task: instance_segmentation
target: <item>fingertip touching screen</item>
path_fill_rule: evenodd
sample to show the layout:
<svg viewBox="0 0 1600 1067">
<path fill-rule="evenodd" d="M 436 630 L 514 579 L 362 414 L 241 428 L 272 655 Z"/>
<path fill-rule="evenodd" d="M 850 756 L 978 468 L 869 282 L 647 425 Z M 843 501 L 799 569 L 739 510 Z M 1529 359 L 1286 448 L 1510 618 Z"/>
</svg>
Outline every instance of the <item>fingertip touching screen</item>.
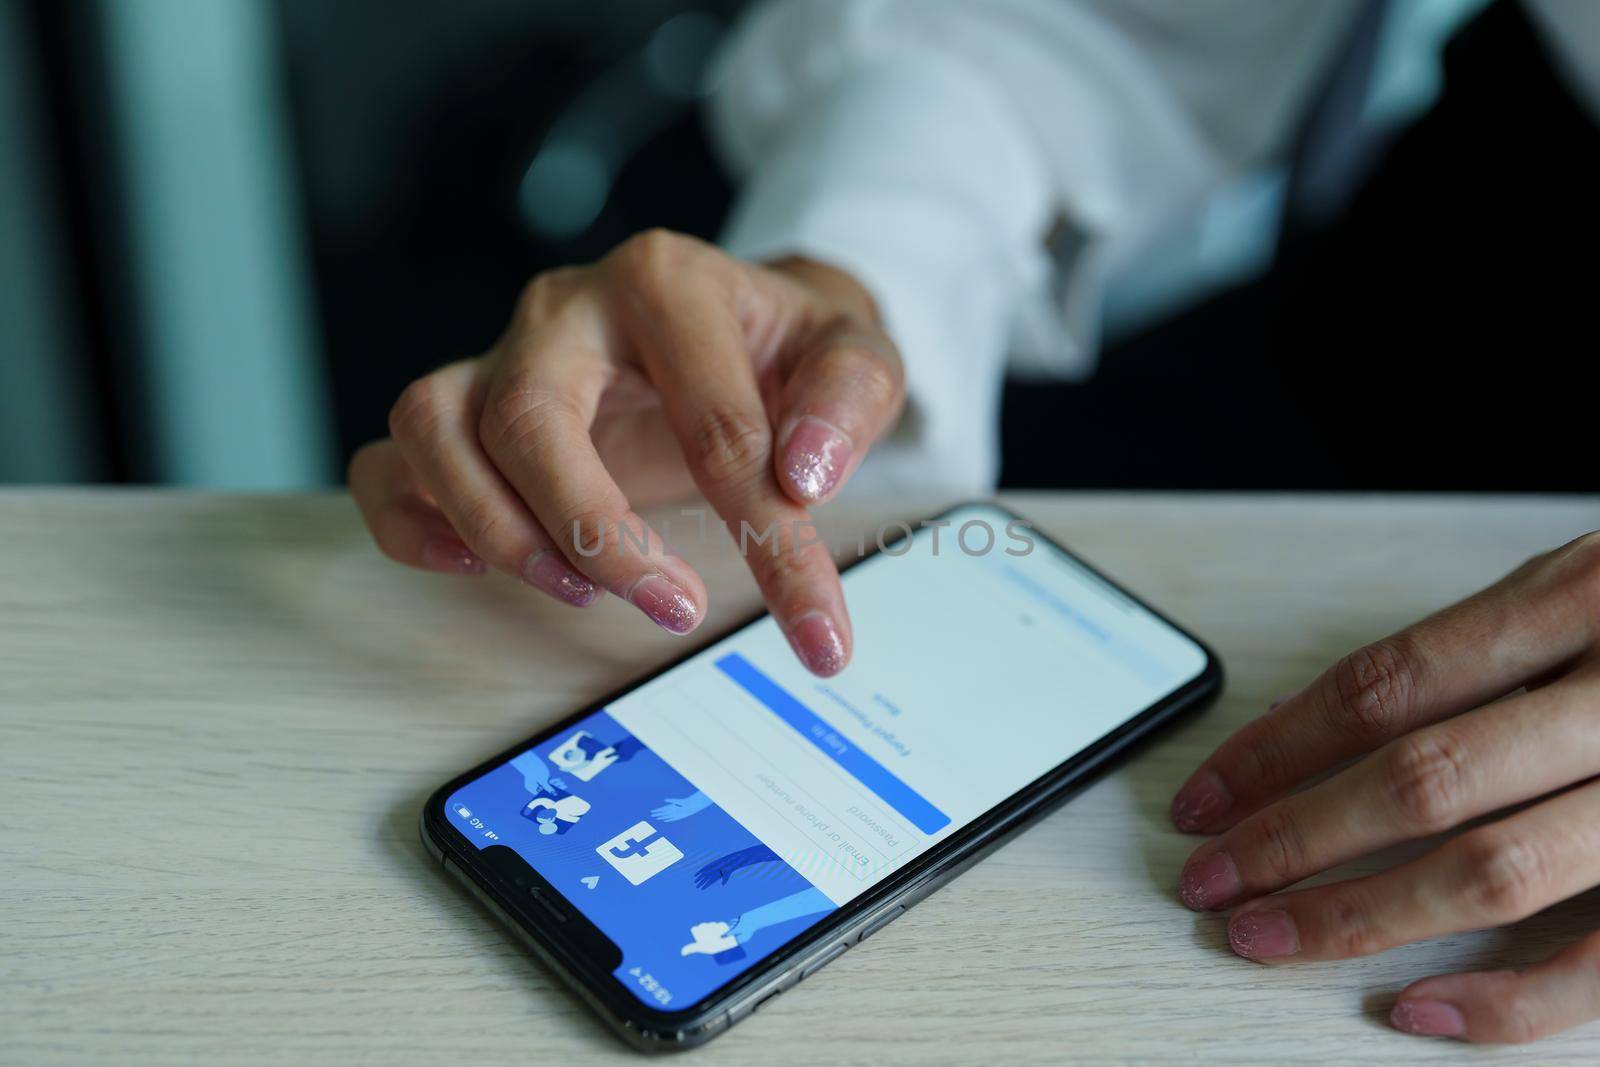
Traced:
<svg viewBox="0 0 1600 1067">
<path fill-rule="evenodd" d="M 674 1011 L 694 1004 L 991 809 L 1204 673 L 1208 657 L 1201 646 L 998 509 L 976 506 L 955 511 L 847 571 L 844 584 L 854 629 L 855 659 L 840 675 L 823 681 L 804 671 L 771 617 L 739 630 L 455 791 L 446 801 L 445 817 L 479 850 L 498 844 L 513 849 L 622 950 L 616 979 L 647 1005 Z"/>
</svg>

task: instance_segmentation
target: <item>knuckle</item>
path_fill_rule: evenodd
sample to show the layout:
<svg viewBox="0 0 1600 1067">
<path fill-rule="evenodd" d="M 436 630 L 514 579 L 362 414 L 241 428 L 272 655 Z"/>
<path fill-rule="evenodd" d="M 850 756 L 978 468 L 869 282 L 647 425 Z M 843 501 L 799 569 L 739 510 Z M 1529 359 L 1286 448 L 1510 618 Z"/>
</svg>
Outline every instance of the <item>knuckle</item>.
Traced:
<svg viewBox="0 0 1600 1067">
<path fill-rule="evenodd" d="M 1257 854 L 1263 864 L 1279 884 L 1288 884 L 1299 880 L 1305 874 L 1306 850 L 1304 837 L 1294 818 L 1279 805 L 1262 811 L 1256 828 L 1257 840 Z"/>
<path fill-rule="evenodd" d="M 648 544 L 648 534 L 640 523 L 628 524 L 624 511 L 595 500 L 581 500 L 561 508 L 558 528 L 551 533 L 561 547 L 570 545 L 580 558 L 594 558 L 603 554 L 609 546 L 615 551 L 643 551 Z"/>
<path fill-rule="evenodd" d="M 503 512 L 492 499 L 485 497 L 475 497 L 464 502 L 461 508 L 459 533 L 469 546 L 476 548 L 492 544 L 504 521 Z"/>
<path fill-rule="evenodd" d="M 712 407 L 696 417 L 686 449 L 690 464 L 704 485 L 722 487 L 741 484 L 766 473 L 770 450 L 770 430 L 765 421 L 747 413 L 722 407 Z"/>
<path fill-rule="evenodd" d="M 1541 906 L 1544 887 L 1548 885 L 1546 862 L 1539 849 L 1524 841 L 1509 837 L 1498 831 L 1479 830 L 1460 838 L 1469 878 L 1468 891 L 1478 911 L 1496 922 L 1515 921 L 1533 913 Z"/>
<path fill-rule="evenodd" d="M 418 441 L 431 438 L 445 415 L 445 401 L 438 383 L 431 374 L 413 381 L 401 393 L 389 413 L 388 423 L 391 434 L 396 440 Z"/>
<path fill-rule="evenodd" d="M 1393 743 L 1389 750 L 1388 774 L 1394 806 L 1407 826 L 1425 833 L 1442 831 L 1453 825 L 1461 808 L 1461 799 L 1467 772 L 1467 758 L 1462 746 L 1449 732 L 1437 730 L 1408 735 Z"/>
<path fill-rule="evenodd" d="M 756 566 L 761 586 L 770 589 L 795 589 L 809 586 L 811 577 L 808 563 L 801 552 L 797 551 L 791 542 L 774 544 L 774 551 L 750 552 L 751 562 L 759 561 Z"/>
<path fill-rule="evenodd" d="M 1380 951 L 1386 946 L 1374 921 L 1371 907 L 1362 894 L 1352 889 L 1346 889 L 1333 896 L 1328 906 L 1328 920 L 1331 933 L 1331 950 L 1338 958 L 1352 958 L 1368 956 Z"/>
<path fill-rule="evenodd" d="M 1600 604 L 1600 530 L 1582 536 L 1556 550 L 1552 553 L 1562 578 L 1574 588 L 1591 604 Z"/>
<path fill-rule="evenodd" d="M 1591 569 L 1600 573 L 1600 531 L 1591 531 L 1575 539 L 1571 544 L 1574 551 L 1582 555 Z"/>
<path fill-rule="evenodd" d="M 897 361 L 888 361 L 877 353 L 864 348 L 844 349 L 851 366 L 849 380 L 852 394 L 864 401 L 871 407 L 884 408 L 897 405 L 903 393 L 903 373 Z"/>
<path fill-rule="evenodd" d="M 1574 594 L 1592 604 L 1600 603 L 1600 531 L 1593 531 L 1548 551 L 1534 555 L 1513 572 L 1508 581 L 1521 579 L 1527 588 L 1545 595 Z"/>
<path fill-rule="evenodd" d="M 1264 794 L 1269 794 L 1298 779 L 1296 761 L 1269 719 L 1257 719 L 1227 743 L 1219 754 L 1219 762 L 1236 770 L 1222 773 L 1228 783 L 1247 783 L 1247 789 Z"/>
<path fill-rule="evenodd" d="M 576 269 L 563 267 L 542 272 L 528 281 L 519 293 L 515 306 L 515 317 L 524 320 L 537 320 L 548 316 L 562 304 L 570 291 L 576 274 Z"/>
<path fill-rule="evenodd" d="M 1533 1041 L 1542 1035 L 1541 1016 L 1541 1005 L 1537 999 L 1524 990 L 1518 989 L 1505 996 L 1498 1006 L 1499 1037 L 1505 1044 L 1525 1044 Z"/>
<path fill-rule="evenodd" d="M 485 404 L 480 423 L 480 442 L 494 455 L 520 452 L 525 443 L 547 434 L 551 428 L 569 420 L 582 421 L 581 414 L 569 397 L 529 380 L 511 380 Z"/>
<path fill-rule="evenodd" d="M 1403 633 L 1376 642 L 1349 654 L 1337 663 L 1331 676 L 1342 726 L 1371 746 L 1385 741 L 1400 731 L 1417 689 L 1416 653 L 1413 639 Z"/>
<path fill-rule="evenodd" d="M 699 245 L 691 238 L 664 228 L 652 228 L 631 236 L 616 248 L 610 258 L 617 275 L 630 290 L 647 300 L 671 290 L 674 281 L 681 278 L 686 259 L 697 251 Z"/>
<path fill-rule="evenodd" d="M 558 537 L 568 536 L 575 551 L 582 557 L 597 557 L 604 549 L 607 542 L 607 532 L 611 527 L 602 513 L 582 510 L 573 513 L 564 523 Z"/>
</svg>

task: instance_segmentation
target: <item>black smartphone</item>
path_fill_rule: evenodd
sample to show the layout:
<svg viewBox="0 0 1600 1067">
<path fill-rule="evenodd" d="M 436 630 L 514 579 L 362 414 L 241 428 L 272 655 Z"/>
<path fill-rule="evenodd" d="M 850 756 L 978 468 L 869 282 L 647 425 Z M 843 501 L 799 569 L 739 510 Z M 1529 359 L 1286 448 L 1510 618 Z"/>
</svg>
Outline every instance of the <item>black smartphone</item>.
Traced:
<svg viewBox="0 0 1600 1067">
<path fill-rule="evenodd" d="M 715 1036 L 886 925 L 927 894 L 1081 787 L 1115 755 L 1172 718 L 1205 702 L 1221 689 L 1221 664 L 1206 646 L 1012 513 L 993 505 L 972 503 L 880 539 L 880 550 L 847 568 L 842 579 L 855 631 L 855 660 L 835 678 L 818 679 L 801 668 L 775 621 L 766 614 L 439 788 L 422 812 L 422 835 L 434 857 L 573 986 L 627 1042 L 649 1050 L 692 1047 Z"/>
</svg>

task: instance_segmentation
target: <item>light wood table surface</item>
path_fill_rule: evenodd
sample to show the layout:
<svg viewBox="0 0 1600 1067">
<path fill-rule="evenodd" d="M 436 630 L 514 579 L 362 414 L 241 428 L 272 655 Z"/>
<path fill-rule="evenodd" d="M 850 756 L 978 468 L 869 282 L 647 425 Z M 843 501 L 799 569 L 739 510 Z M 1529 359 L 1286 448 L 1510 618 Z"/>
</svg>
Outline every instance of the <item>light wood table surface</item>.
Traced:
<svg viewBox="0 0 1600 1067">
<path fill-rule="evenodd" d="M 581 1064 L 636 1059 L 427 859 L 417 838 L 418 807 L 438 783 L 683 648 L 616 601 L 577 614 L 503 578 L 474 581 L 412 573 L 378 557 L 344 496 L 249 498 L 140 492 L 3 492 L 0 506 L 0 1062 Z M 690 1058 L 739 1064 L 1190 1063 L 1600 1062 L 1600 1025 L 1521 1049 L 1484 1049 L 1396 1035 L 1384 1023 L 1393 995 L 1408 981 L 1437 971 L 1527 962 L 1600 925 L 1600 895 L 1587 894 L 1508 930 L 1444 939 L 1353 962 L 1268 969 L 1230 956 L 1220 920 L 1191 915 L 1175 900 L 1174 879 L 1193 843 L 1167 825 L 1170 793 L 1218 740 L 1346 650 L 1483 585 L 1534 552 L 1600 526 L 1595 499 L 1201 497 L 1055 494 L 1009 498 L 1012 504 L 1214 644 L 1230 672 L 1225 697 L 888 929 Z M 685 552 L 705 573 L 715 601 L 706 636 L 737 620 L 757 603 L 730 543 L 720 539 Z M 933 510 L 902 504 L 881 512 L 914 519 Z"/>
</svg>

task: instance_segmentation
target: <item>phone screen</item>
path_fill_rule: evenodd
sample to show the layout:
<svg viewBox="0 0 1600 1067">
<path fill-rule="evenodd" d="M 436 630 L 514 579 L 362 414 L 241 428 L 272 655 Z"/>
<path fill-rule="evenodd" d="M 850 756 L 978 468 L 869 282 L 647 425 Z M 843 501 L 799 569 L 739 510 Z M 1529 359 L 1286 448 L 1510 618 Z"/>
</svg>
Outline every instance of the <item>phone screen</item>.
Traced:
<svg viewBox="0 0 1600 1067">
<path fill-rule="evenodd" d="M 644 1003 L 671 1011 L 694 1004 L 994 807 L 1205 672 L 1204 648 L 999 509 L 977 506 L 957 509 L 847 571 L 843 581 L 854 627 L 855 660 L 836 677 L 822 681 L 803 669 L 770 616 L 743 628 L 452 793 L 445 815 L 476 847 L 509 846 L 620 948 L 616 978 Z"/>
</svg>

